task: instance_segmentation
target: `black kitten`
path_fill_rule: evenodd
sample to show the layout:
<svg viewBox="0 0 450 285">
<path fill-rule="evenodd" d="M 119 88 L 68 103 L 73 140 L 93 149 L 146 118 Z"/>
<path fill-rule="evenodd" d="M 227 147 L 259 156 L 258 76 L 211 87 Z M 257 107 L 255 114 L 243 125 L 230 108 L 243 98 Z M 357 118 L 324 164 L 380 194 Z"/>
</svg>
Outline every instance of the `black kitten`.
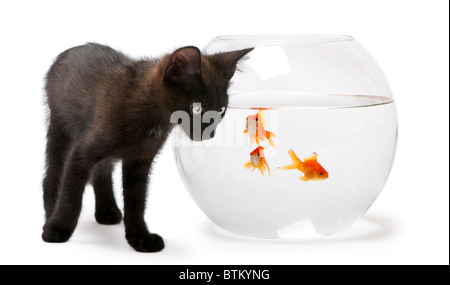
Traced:
<svg viewBox="0 0 450 285">
<path fill-rule="evenodd" d="M 114 159 L 122 159 L 124 207 L 124 219 L 127 241 L 136 251 L 153 252 L 162 250 L 164 246 L 162 238 L 148 231 L 144 218 L 147 184 L 152 161 L 164 143 L 173 125 L 170 121 L 171 114 L 181 109 L 192 116 L 193 102 L 201 103 L 203 113 L 209 110 L 224 111 L 228 103 L 227 89 L 237 63 L 250 49 L 211 55 L 202 55 L 197 47 L 184 47 L 160 58 L 135 60 L 109 47 L 97 44 L 88 44 L 70 49 L 59 55 L 47 74 L 46 90 L 48 105 L 50 110 L 46 154 L 47 168 L 43 183 L 46 218 L 42 236 L 45 242 L 65 242 L 70 238 L 76 226 L 81 209 L 83 191 L 87 182 L 92 183 L 96 199 L 95 219 L 101 224 L 118 224 L 122 219 L 122 212 L 118 209 L 113 193 L 112 172 Z M 209 124 L 202 124 L 203 131 Z"/>
</svg>

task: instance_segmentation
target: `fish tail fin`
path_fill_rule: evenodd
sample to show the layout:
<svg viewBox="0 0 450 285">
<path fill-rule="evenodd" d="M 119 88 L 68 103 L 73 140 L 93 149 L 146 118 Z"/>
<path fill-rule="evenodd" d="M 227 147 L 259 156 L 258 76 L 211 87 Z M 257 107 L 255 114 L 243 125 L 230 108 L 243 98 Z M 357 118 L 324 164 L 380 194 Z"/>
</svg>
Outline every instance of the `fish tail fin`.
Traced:
<svg viewBox="0 0 450 285">
<path fill-rule="evenodd" d="M 276 138 L 276 135 L 273 133 L 269 131 L 266 131 L 266 137 L 268 140 L 270 144 L 273 148 L 276 148 L 276 146 L 272 138 Z"/>
<path fill-rule="evenodd" d="M 272 175 L 270 174 L 270 170 L 269 166 L 265 160 L 264 162 L 267 168 L 269 175 Z"/>
<path fill-rule="evenodd" d="M 264 176 L 264 172 L 262 171 L 266 168 L 263 166 L 259 168 L 258 168 L 263 176 Z"/>
<path fill-rule="evenodd" d="M 267 131 L 266 130 L 266 135 L 267 139 L 272 138 L 276 138 L 277 137 L 273 132 Z"/>
<path fill-rule="evenodd" d="M 264 157 L 262 158 L 261 159 L 261 164 L 262 162 L 261 168 L 262 166 L 263 170 L 266 170 L 266 168 L 270 176 L 270 169 L 268 164 Z"/>
<path fill-rule="evenodd" d="M 293 164 L 297 165 L 297 167 L 300 171 L 304 172 L 303 163 L 296 155 L 294 151 L 291 148 L 288 152 L 293 162 Z"/>
<path fill-rule="evenodd" d="M 291 148 L 288 152 L 290 156 L 293 163 L 290 165 L 285 166 L 281 167 L 278 168 L 286 170 L 294 169 L 298 169 L 303 172 L 303 163 L 296 155 L 295 153 Z"/>
<path fill-rule="evenodd" d="M 296 164 L 293 164 L 284 166 L 280 167 L 277 168 L 284 170 L 289 170 L 296 169 L 298 168 Z"/>
</svg>

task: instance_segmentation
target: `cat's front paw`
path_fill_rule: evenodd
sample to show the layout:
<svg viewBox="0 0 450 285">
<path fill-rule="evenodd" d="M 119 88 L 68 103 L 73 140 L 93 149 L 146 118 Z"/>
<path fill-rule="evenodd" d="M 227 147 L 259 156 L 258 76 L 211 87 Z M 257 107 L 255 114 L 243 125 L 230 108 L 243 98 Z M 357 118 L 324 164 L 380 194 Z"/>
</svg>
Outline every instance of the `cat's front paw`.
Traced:
<svg viewBox="0 0 450 285">
<path fill-rule="evenodd" d="M 96 210 L 95 216 L 96 220 L 99 224 L 108 225 L 112 225 L 119 224 L 122 220 L 122 214 L 120 210 L 116 207 L 117 208 L 104 208 Z"/>
<path fill-rule="evenodd" d="M 162 238 L 158 235 L 156 234 L 139 234 L 137 235 L 127 235 L 126 239 L 127 237 L 128 242 L 136 251 L 141 252 L 156 252 L 161 251 L 164 247 L 164 242 Z"/>
<path fill-rule="evenodd" d="M 53 243 L 62 243 L 68 241 L 71 236 L 73 231 L 69 229 L 64 228 L 60 228 L 56 226 L 50 224 L 46 224 L 43 229 L 42 239 L 46 242 Z"/>
</svg>

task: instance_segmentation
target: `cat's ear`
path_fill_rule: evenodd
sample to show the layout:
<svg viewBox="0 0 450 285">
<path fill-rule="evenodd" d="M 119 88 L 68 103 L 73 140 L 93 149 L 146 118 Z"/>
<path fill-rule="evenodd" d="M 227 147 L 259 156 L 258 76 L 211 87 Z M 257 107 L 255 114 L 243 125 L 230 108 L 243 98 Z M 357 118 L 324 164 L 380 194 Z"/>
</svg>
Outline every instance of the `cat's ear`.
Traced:
<svg viewBox="0 0 450 285">
<path fill-rule="evenodd" d="M 214 54 L 208 56 L 210 60 L 217 68 L 227 80 L 230 80 L 233 76 L 235 72 L 238 61 L 244 57 L 244 56 L 255 48 L 248 48 L 244 49 L 235 51 Z"/>
<path fill-rule="evenodd" d="M 170 55 L 165 67 L 165 80 L 174 83 L 179 84 L 183 88 L 187 90 L 191 89 L 194 85 L 198 84 L 198 81 L 201 76 L 201 54 L 200 50 L 196 47 L 192 46 L 188 46 L 179 49 L 175 51 Z"/>
</svg>

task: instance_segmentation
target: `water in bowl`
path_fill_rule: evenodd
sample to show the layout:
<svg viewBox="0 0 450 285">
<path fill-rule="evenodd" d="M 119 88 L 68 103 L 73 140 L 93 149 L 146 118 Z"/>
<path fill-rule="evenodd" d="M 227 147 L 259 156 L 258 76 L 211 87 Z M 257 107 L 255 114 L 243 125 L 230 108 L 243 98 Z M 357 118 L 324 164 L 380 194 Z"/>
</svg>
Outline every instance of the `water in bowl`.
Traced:
<svg viewBox="0 0 450 285">
<path fill-rule="evenodd" d="M 239 95 L 235 95 L 224 119 L 219 126 L 213 139 L 200 142 L 191 142 L 180 129 L 174 132 L 174 151 L 179 170 L 185 184 L 194 200 L 209 218 L 222 228 L 232 233 L 245 236 L 267 238 L 297 238 L 331 234 L 341 231 L 352 223 L 366 211 L 376 199 L 384 185 L 391 169 L 397 141 L 397 119 L 394 101 L 388 97 L 356 95 L 352 96 L 334 95 L 293 96 L 283 101 L 269 93 L 267 98 L 276 98 L 276 103 L 262 99 L 266 104 L 258 106 L 248 106 L 239 103 Z M 256 114 L 259 109 L 263 109 L 266 117 L 266 129 L 276 134 L 274 149 L 267 141 L 261 143 L 265 150 L 265 155 L 271 174 L 245 168 L 244 164 L 250 161 L 250 154 L 258 145 L 250 145 L 249 134 L 244 134 L 247 116 Z M 304 175 L 298 170 L 283 170 L 277 168 L 292 163 L 288 149 L 293 150 L 301 160 L 317 152 L 319 162 L 330 175 L 327 179 L 319 181 L 303 181 L 298 178 Z M 245 98 L 252 96 L 245 93 Z"/>
</svg>

